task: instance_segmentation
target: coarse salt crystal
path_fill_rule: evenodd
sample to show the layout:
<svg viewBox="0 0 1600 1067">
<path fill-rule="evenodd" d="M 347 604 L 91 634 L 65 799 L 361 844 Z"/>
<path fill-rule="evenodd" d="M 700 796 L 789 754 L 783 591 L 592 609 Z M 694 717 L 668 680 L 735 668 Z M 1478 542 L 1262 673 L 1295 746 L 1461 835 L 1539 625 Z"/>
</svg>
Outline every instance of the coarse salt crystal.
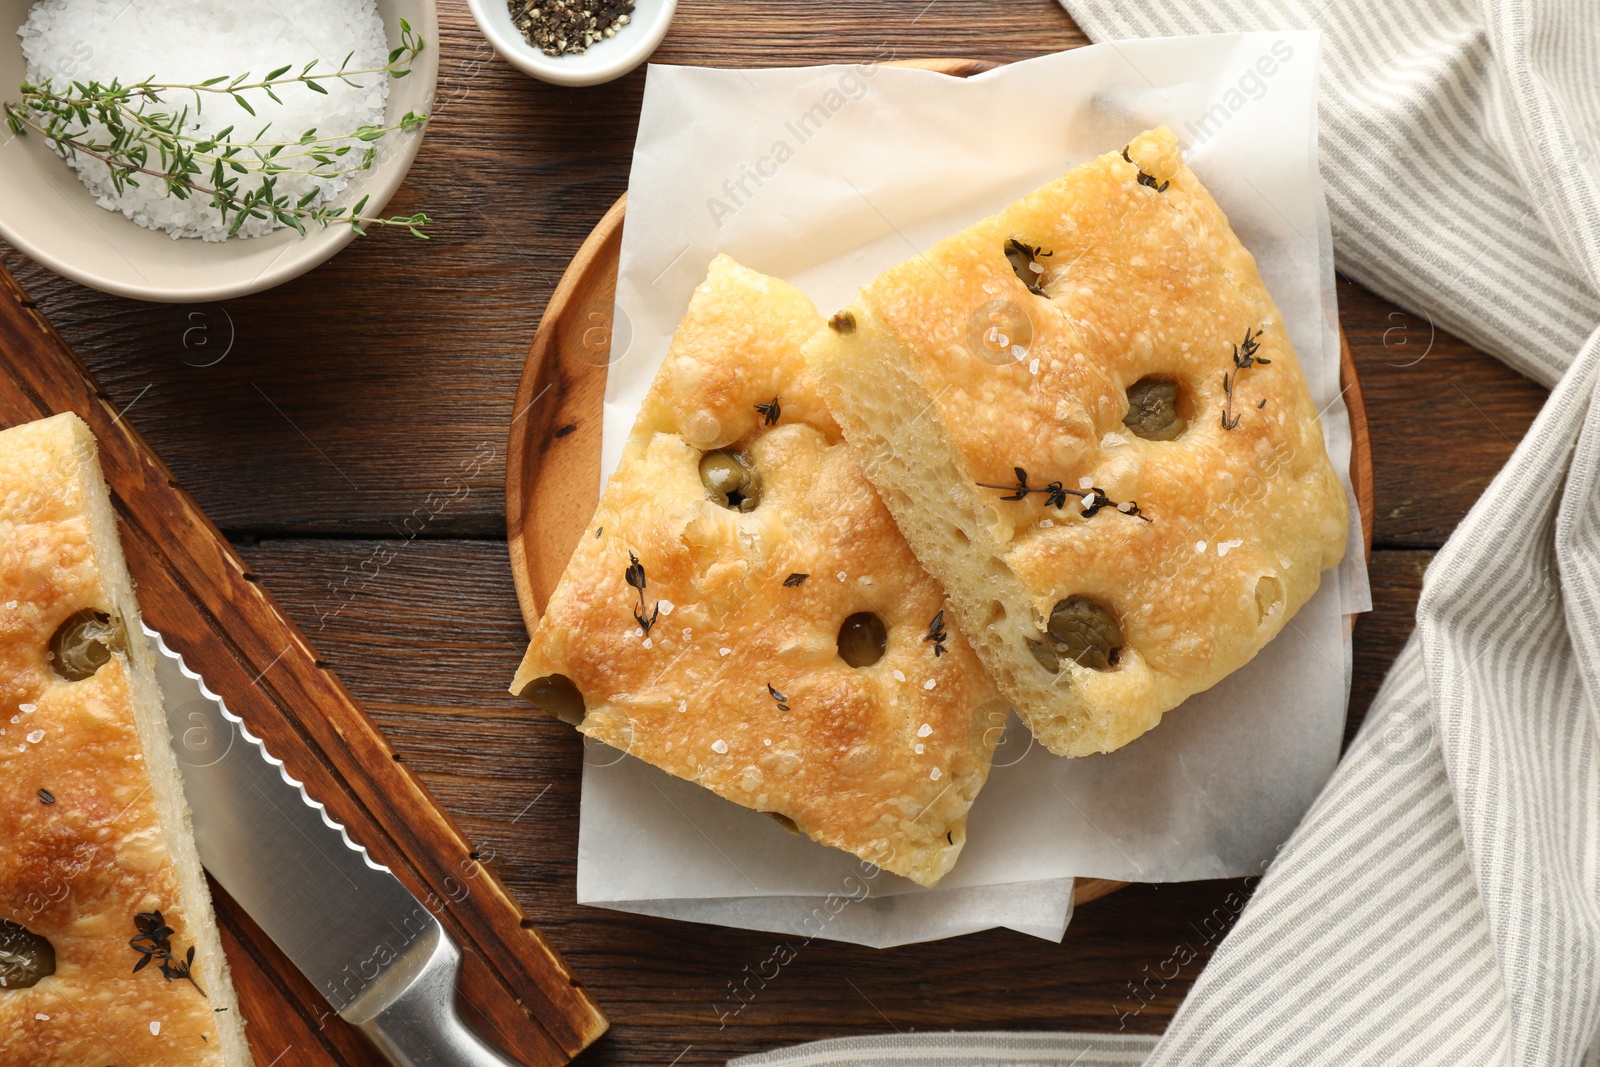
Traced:
<svg viewBox="0 0 1600 1067">
<path fill-rule="evenodd" d="M 685 627 L 682 632 L 683 639 L 686 641 L 690 640 L 692 636 L 692 628 Z"/>
<path fill-rule="evenodd" d="M 1090 489 L 1093 485 L 1093 478 L 1088 476 L 1081 477 L 1078 484 L 1080 489 Z"/>
<path fill-rule="evenodd" d="M 1198 553 L 1202 553 L 1206 550 L 1207 542 L 1203 540 L 1195 542 L 1195 551 Z"/>
<path fill-rule="evenodd" d="M 1128 513 L 1131 509 L 1133 505 L 1132 502 L 1126 501 L 1117 505 L 1117 511 L 1124 513 Z"/>
<path fill-rule="evenodd" d="M 678 706 L 678 712 L 681 713 L 685 712 L 687 707 L 687 703 L 686 699 L 681 699 Z"/>
<path fill-rule="evenodd" d="M 1020 361 L 1027 355 L 1027 347 L 1023 345 L 1018 344 L 1011 346 L 1011 355 L 1016 361 Z"/>
<path fill-rule="evenodd" d="M 1053 520 L 1047 518 L 1040 521 L 1039 526 L 1046 529 L 1053 528 L 1055 524 L 1054 524 Z"/>
<path fill-rule="evenodd" d="M 1028 265 L 1029 269 L 1034 273 L 1039 274 L 1043 273 L 1043 266 L 1035 261 L 1031 261 Z"/>
<path fill-rule="evenodd" d="M 643 648 L 649 649 L 653 647 L 653 639 L 647 637 L 643 642 Z"/>
<path fill-rule="evenodd" d="M 939 767 L 934 767 L 930 773 L 930 779 L 936 781 L 942 777 L 942 772 Z"/>
<path fill-rule="evenodd" d="M 26 740 L 30 743 L 37 744 L 43 741 L 45 737 L 45 731 L 41 730 L 34 730 L 27 735 Z"/>
<path fill-rule="evenodd" d="M 727 753 L 729 747 L 725 740 L 720 738 L 713 742 L 711 746 L 712 750 L 719 754 L 723 754 Z"/>
<path fill-rule="evenodd" d="M 842 582 L 843 581 L 847 580 L 847 572 L 843 571 L 839 571 L 837 575 L 838 580 Z"/>
<path fill-rule="evenodd" d="M 36 705 L 31 703 L 23 703 L 18 706 L 20 710 L 25 713 L 30 713 L 36 711 Z"/>
<path fill-rule="evenodd" d="M 5 607 L 8 609 L 15 609 L 18 605 L 18 601 L 12 600 L 6 602 Z"/>
<path fill-rule="evenodd" d="M 720 656 L 725 657 L 731 654 L 732 649 L 727 647 L 720 647 L 719 652 Z"/>
<path fill-rule="evenodd" d="M 902 670 L 898 669 L 893 669 L 892 674 L 896 681 L 901 682 L 906 681 L 906 677 Z"/>
<path fill-rule="evenodd" d="M 658 601 L 658 606 L 662 615 L 670 615 L 674 609 L 673 603 L 665 599 Z"/>
<path fill-rule="evenodd" d="M 914 752 L 917 754 L 923 754 L 925 751 L 925 745 L 921 743 L 916 743 L 914 746 Z"/>
<path fill-rule="evenodd" d="M 34 1018 L 39 1021 L 49 1021 L 51 1017 L 47 1014 L 41 1013 L 36 1013 Z"/>
<path fill-rule="evenodd" d="M 933 731 L 933 729 L 929 723 L 923 723 L 919 728 L 917 732 L 917 737 L 928 737 Z"/>
<path fill-rule="evenodd" d="M 1098 498 L 1097 494 L 1093 493 L 1083 495 L 1081 503 L 1082 509 L 1086 512 L 1095 506 L 1095 503 Z"/>
<path fill-rule="evenodd" d="M 765 746 L 771 747 L 773 741 L 769 738 L 763 740 L 764 747 Z"/>
<path fill-rule="evenodd" d="M 923 688 L 926 690 L 931 690 L 935 688 L 936 684 L 936 680 L 930 678 L 924 683 Z"/>
<path fill-rule="evenodd" d="M 149 1027 L 150 1033 L 154 1036 L 158 1036 L 160 1032 L 162 1023 L 158 1020 L 154 1020 L 150 1022 Z"/>
<path fill-rule="evenodd" d="M 1029 366 L 1030 374 L 1037 375 L 1041 361 L 1036 357 L 1030 361 Z"/>
<path fill-rule="evenodd" d="M 1228 541 L 1217 543 L 1217 554 L 1221 557 L 1226 556 L 1231 549 L 1242 546 L 1243 542 L 1239 539 L 1234 539 Z"/>
</svg>

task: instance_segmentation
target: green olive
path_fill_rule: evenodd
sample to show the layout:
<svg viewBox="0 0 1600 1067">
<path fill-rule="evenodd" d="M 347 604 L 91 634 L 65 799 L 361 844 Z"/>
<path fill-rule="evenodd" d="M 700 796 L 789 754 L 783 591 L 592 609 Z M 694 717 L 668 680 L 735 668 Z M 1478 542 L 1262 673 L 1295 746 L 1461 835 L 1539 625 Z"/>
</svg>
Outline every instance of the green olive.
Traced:
<svg viewBox="0 0 1600 1067">
<path fill-rule="evenodd" d="M 752 462 L 741 453 L 720 449 L 704 453 L 699 464 L 699 473 L 703 484 L 716 502 L 735 511 L 752 512 L 759 503 L 761 492 L 760 477 Z"/>
<path fill-rule="evenodd" d="M 1026 643 L 1030 652 L 1040 666 L 1051 673 L 1059 672 L 1059 657 L 1051 646 L 1043 641 L 1028 639 Z"/>
<path fill-rule="evenodd" d="M 1052 610 L 1047 629 L 1056 651 L 1066 658 L 1091 669 L 1105 671 L 1115 666 L 1123 644 L 1123 637 L 1119 624 L 1111 611 L 1096 601 L 1082 596 L 1072 596 L 1059 601 Z"/>
<path fill-rule="evenodd" d="M 124 634 L 120 622 L 107 613 L 86 609 L 74 613 L 58 627 L 50 642 L 49 653 L 53 669 L 64 679 L 75 681 L 92 677 L 111 657 L 112 653 L 124 651 L 126 647 Z"/>
<path fill-rule="evenodd" d="M 1142 439 L 1158 441 L 1171 441 L 1183 434 L 1188 425 L 1178 409 L 1179 387 L 1178 382 L 1158 377 L 1145 377 L 1134 383 L 1127 391 L 1129 410 L 1123 421 L 1125 426 Z"/>
<path fill-rule="evenodd" d="M 774 820 L 785 829 L 791 833 L 804 836 L 794 821 L 789 817 L 781 813 L 769 811 L 764 813 Z"/>
<path fill-rule="evenodd" d="M 586 714 L 586 707 L 582 694 L 570 678 L 560 674 L 556 674 L 536 679 L 526 685 L 518 695 L 534 707 L 576 727 L 582 722 Z"/>
<path fill-rule="evenodd" d="M 56 972 L 56 956 L 54 948 L 48 940 L 18 924 L 7 920 L 0 920 L 0 990 L 28 988 Z"/>
<path fill-rule="evenodd" d="M 887 634 L 885 625 L 879 616 L 870 612 L 859 612 L 846 618 L 839 629 L 837 641 L 839 655 L 850 666 L 858 668 L 868 667 L 878 662 L 886 652 Z"/>
</svg>

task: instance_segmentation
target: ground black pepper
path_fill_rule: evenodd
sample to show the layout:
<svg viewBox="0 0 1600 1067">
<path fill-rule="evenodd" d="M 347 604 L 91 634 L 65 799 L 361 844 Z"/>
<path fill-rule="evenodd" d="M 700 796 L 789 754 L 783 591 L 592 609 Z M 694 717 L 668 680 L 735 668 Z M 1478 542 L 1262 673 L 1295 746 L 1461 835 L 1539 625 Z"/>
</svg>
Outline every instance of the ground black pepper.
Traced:
<svg viewBox="0 0 1600 1067">
<path fill-rule="evenodd" d="M 593 44 L 612 37 L 630 22 L 635 0 L 507 0 L 513 23 L 529 42 L 547 55 L 582 54 Z"/>
</svg>

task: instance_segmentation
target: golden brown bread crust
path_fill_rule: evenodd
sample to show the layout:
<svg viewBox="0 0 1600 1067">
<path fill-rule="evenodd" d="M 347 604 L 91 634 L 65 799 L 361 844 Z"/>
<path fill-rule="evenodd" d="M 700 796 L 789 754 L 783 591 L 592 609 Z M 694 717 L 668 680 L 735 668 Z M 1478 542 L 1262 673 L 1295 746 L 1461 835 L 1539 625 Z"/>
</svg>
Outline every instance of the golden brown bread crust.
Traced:
<svg viewBox="0 0 1600 1067">
<path fill-rule="evenodd" d="M 929 886 L 950 869 L 962 847 L 967 810 L 985 779 L 1006 710 L 966 642 L 949 630 L 940 655 L 925 637 L 945 602 L 848 454 L 799 354 L 800 345 L 823 323 L 803 293 L 718 256 L 693 298 L 591 523 L 534 633 L 512 691 L 556 673 L 572 679 L 587 701 L 581 731 L 749 808 L 781 814 L 810 836 Z M 742 515 L 710 500 L 697 471 L 705 449 L 746 447 L 762 477 L 760 506 Z M 855 669 L 840 659 L 836 640 L 842 621 L 856 612 L 876 612 L 888 627 L 887 649 L 877 664 Z M 644 570 L 644 589 L 627 584 L 631 552 Z M 775 426 L 755 407 L 777 397 L 781 411 Z M 661 609 L 647 635 L 633 613 L 642 604 L 646 619 Z"/>
<path fill-rule="evenodd" d="M 118 545 L 101 541 L 111 520 L 88 429 L 73 415 L 64 415 L 0 432 L 0 917 L 51 941 L 56 953 L 56 972 L 28 988 L 0 988 L 0 1064 L 58 1067 L 243 1064 L 248 1057 L 234 997 L 203 893 L 184 892 L 175 848 L 200 872 L 184 827 L 170 825 L 171 788 L 153 787 L 151 768 L 171 768 L 170 753 L 149 760 L 138 714 L 161 715 L 146 653 L 118 654 L 83 681 L 65 681 L 50 666 L 49 643 L 58 626 L 80 608 L 114 613 L 142 641 Z M 209 999 L 187 981 L 167 981 L 156 962 L 133 974 L 137 914 L 159 911 L 172 929 L 171 952 L 181 964 L 190 945 L 200 944 L 192 972 Z"/>
<path fill-rule="evenodd" d="M 1171 131 L 1158 128 L 1091 162 L 875 279 L 848 310 L 855 328 L 822 333 L 806 348 L 837 419 L 919 558 L 950 593 L 955 618 L 1035 734 L 1054 752 L 1074 756 L 1115 749 L 1155 726 L 1163 713 L 1250 661 L 1318 587 L 1321 571 L 1340 561 L 1348 534 L 1345 493 L 1328 460 L 1316 411 L 1278 310 L 1222 212 L 1183 161 Z M 1059 600 L 1080 594 L 1110 608 L 1125 642 L 1113 670 L 1063 662 L 1054 674 L 1029 651 Z M 1124 425 L 1130 386 L 1150 376 L 1178 382 L 1188 429 L 1176 440 L 1146 440 Z M 1012 238 L 1040 250 L 1033 293 L 1004 254 Z M 1030 489 L 1058 483 L 1063 491 L 1009 500 L 1017 468 L 1025 469 Z"/>
</svg>

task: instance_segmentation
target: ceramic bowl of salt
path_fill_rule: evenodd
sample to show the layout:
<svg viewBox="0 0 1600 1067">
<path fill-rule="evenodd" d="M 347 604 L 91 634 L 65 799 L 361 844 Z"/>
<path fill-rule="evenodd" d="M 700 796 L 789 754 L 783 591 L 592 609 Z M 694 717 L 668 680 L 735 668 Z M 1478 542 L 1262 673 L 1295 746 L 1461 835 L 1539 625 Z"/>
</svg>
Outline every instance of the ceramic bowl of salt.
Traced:
<svg viewBox="0 0 1600 1067">
<path fill-rule="evenodd" d="M 359 236 L 346 220 L 359 203 L 364 219 L 395 218 L 388 207 L 418 151 L 426 127 L 406 118 L 431 110 L 437 80 L 438 32 L 435 0 L 165 0 L 154 5 L 118 0 L 0 0 L 0 94 L 8 119 L 0 128 L 0 237 L 39 263 L 84 285 L 141 300 L 202 303 L 233 298 L 273 287 L 321 264 Z M 177 198 L 169 192 L 160 134 L 110 132 L 103 121 L 51 126 L 60 116 L 25 106 L 24 82 L 39 86 L 47 80 L 55 101 L 82 96 L 82 86 L 137 83 L 192 87 L 133 94 L 111 105 L 123 109 L 125 132 L 167 124 L 196 162 Z M 239 210 L 264 180 L 262 157 L 271 158 L 273 190 L 239 221 Z M 415 240 L 405 229 L 368 223 L 364 240 Z M 245 173 L 225 164 L 221 194 L 232 210 L 218 210 L 216 160 L 231 150 Z M 273 201 L 302 223 L 304 235 L 266 206 Z M 341 213 L 326 225 L 311 216 L 319 209 Z M 143 160 L 129 155 L 143 140 Z"/>
</svg>

